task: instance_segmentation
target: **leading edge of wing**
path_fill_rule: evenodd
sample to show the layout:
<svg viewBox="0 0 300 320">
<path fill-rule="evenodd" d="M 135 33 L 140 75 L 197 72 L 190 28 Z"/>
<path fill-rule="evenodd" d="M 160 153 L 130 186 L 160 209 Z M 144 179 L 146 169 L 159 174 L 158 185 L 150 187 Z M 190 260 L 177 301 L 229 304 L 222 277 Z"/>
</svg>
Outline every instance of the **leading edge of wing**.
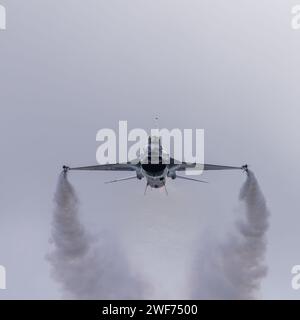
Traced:
<svg viewBox="0 0 300 320">
<path fill-rule="evenodd" d="M 241 167 L 233 166 L 218 165 L 210 164 L 205 164 L 187 163 L 181 163 L 183 164 L 174 165 L 174 169 L 177 171 L 182 171 L 188 169 L 194 168 L 197 166 L 199 166 L 199 168 L 205 171 L 208 170 L 234 170 L 236 169 L 243 170 L 247 171 L 248 169 L 247 165 L 239 166 Z"/>
<path fill-rule="evenodd" d="M 92 166 L 74 167 L 68 167 L 64 166 L 63 169 L 68 171 L 69 170 L 78 170 L 97 171 L 135 171 L 138 165 L 137 164 L 129 163 L 115 163 L 117 164 L 112 164 L 96 165 Z"/>
</svg>

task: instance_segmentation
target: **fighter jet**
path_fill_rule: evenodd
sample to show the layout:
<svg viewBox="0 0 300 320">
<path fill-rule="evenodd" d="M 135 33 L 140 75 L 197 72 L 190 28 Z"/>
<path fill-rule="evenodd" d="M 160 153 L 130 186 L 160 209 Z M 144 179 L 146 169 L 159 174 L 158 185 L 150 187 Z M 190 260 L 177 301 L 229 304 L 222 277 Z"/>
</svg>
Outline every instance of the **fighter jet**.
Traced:
<svg viewBox="0 0 300 320">
<path fill-rule="evenodd" d="M 140 180 L 144 178 L 146 179 L 146 186 L 144 194 L 145 194 L 148 187 L 157 189 L 160 188 L 165 188 L 167 194 L 166 183 L 168 178 L 173 179 L 182 179 L 195 182 L 208 183 L 205 181 L 177 174 L 186 170 L 198 168 L 199 166 L 203 171 L 212 170 L 244 170 L 248 175 L 248 165 L 238 166 L 231 166 L 208 164 L 202 164 L 181 162 L 171 157 L 163 150 L 160 137 L 149 136 L 147 146 L 145 147 L 145 151 L 140 158 L 124 163 L 120 163 L 99 165 L 79 167 L 73 167 L 63 166 L 63 171 L 66 175 L 70 170 L 111 171 L 127 171 L 134 172 L 134 174 L 128 177 L 112 180 L 104 183 L 112 183 L 136 179 Z"/>
</svg>

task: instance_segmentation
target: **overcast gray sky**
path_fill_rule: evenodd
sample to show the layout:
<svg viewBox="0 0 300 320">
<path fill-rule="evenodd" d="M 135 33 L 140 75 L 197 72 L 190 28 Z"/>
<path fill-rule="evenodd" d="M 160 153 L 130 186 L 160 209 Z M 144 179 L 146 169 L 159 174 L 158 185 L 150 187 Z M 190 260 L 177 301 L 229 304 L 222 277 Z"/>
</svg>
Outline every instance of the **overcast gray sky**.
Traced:
<svg viewBox="0 0 300 320">
<path fill-rule="evenodd" d="M 299 242 L 300 208 L 299 193 L 300 161 L 299 104 L 300 32 L 290 29 L 291 8 L 298 1 L 264 0 L 257 1 L 187 0 L 111 0 L 107 1 L 51 0 L 0 0 L 7 10 L 7 31 L 0 31 L 0 143 L 1 149 L 0 198 L 0 264 L 7 268 L 7 291 L 0 291 L 0 298 L 61 298 L 61 291 L 51 277 L 45 256 L 48 251 L 55 185 L 62 165 L 93 165 L 96 161 L 96 132 L 102 128 L 117 128 L 119 120 L 128 120 L 129 128 L 152 128 L 155 114 L 160 114 L 160 126 L 168 128 L 205 128 L 205 160 L 210 163 L 234 165 L 249 164 L 259 180 L 272 215 L 268 239 L 267 261 L 269 272 L 262 285 L 261 298 L 300 298 L 300 292 L 291 288 L 291 267 L 300 263 Z M 152 297 L 186 298 L 188 290 L 188 267 L 196 241 L 202 232 L 209 232 L 211 237 L 222 238 L 233 221 L 239 190 L 246 177 L 239 172 L 208 172 L 203 176 L 210 184 L 195 184 L 183 181 L 169 181 L 169 197 L 159 191 L 143 196 L 145 182 L 135 181 L 104 185 L 104 180 L 124 176 L 120 173 L 76 172 L 69 177 L 80 196 L 82 219 L 89 231 L 96 233 L 113 225 L 125 246 L 132 266 L 153 284 Z"/>
</svg>

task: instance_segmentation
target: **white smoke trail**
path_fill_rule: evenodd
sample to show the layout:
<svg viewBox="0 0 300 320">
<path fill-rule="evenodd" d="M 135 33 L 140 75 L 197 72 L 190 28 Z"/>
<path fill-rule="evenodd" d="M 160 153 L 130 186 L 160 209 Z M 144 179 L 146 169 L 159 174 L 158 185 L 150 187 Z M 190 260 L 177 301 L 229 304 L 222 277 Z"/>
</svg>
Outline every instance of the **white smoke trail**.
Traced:
<svg viewBox="0 0 300 320">
<path fill-rule="evenodd" d="M 122 253 L 119 243 L 107 234 L 101 240 L 99 244 L 86 232 L 79 219 L 78 200 L 74 189 L 67 179 L 63 172 L 59 178 L 57 188 L 54 199 L 55 203 L 55 207 L 52 226 L 52 241 L 54 248 L 47 258 L 51 265 L 53 277 L 60 283 L 66 298 L 85 299 L 135 299 L 142 298 L 144 286 L 131 271 L 125 258 Z"/>
<path fill-rule="evenodd" d="M 212 241 L 206 242 L 206 246 L 199 255 L 196 260 L 195 268 L 193 271 L 193 283 L 197 283 L 196 288 L 194 284 L 192 294 L 193 298 L 212 299 L 252 299 L 256 298 L 260 288 L 261 280 L 267 275 L 267 268 L 264 261 L 266 249 L 266 232 L 268 228 L 268 222 L 269 212 L 267 208 L 265 199 L 261 191 L 257 181 L 253 173 L 249 171 L 247 179 L 241 189 L 240 195 L 240 199 L 243 205 L 241 210 L 245 217 L 240 217 L 236 224 L 236 230 L 233 234 L 229 235 L 222 245 L 216 245 Z"/>
</svg>

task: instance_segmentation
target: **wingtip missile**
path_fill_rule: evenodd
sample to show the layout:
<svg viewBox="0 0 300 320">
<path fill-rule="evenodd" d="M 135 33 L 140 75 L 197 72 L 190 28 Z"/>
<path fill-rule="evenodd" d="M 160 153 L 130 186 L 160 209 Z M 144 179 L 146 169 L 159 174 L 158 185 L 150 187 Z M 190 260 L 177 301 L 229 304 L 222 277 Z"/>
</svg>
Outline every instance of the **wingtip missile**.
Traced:
<svg viewBox="0 0 300 320">
<path fill-rule="evenodd" d="M 63 168 L 63 172 L 66 174 L 70 169 L 70 167 L 64 165 Z"/>
<path fill-rule="evenodd" d="M 241 168 L 245 173 L 246 171 L 247 176 L 249 173 L 248 165 L 246 164 L 242 166 Z"/>
</svg>

